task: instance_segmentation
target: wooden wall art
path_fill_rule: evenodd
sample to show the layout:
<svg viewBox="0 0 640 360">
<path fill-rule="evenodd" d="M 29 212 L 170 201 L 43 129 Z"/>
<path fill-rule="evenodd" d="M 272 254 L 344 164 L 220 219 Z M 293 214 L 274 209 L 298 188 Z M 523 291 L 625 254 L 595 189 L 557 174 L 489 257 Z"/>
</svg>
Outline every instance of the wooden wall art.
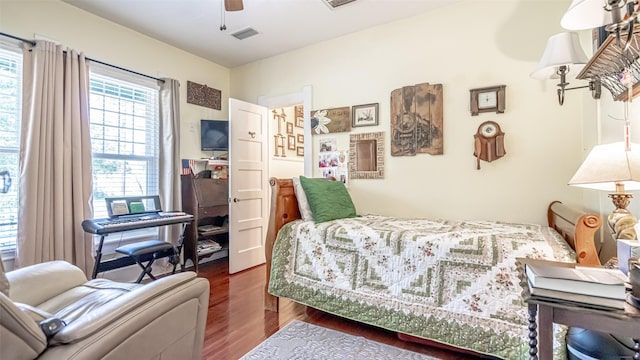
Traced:
<svg viewBox="0 0 640 360">
<path fill-rule="evenodd" d="M 311 122 L 312 134 L 323 134 L 341 132 L 347 132 L 351 130 L 351 110 L 349 106 L 345 107 L 315 110 L 311 110 Z"/>
<path fill-rule="evenodd" d="M 433 155 L 443 155 L 443 89 L 442 84 L 432 84 L 424 83 L 392 90 L 390 103 L 391 113 L 391 156 L 413 156 L 419 153 L 425 153 Z"/>
<path fill-rule="evenodd" d="M 366 133 L 350 134 L 349 159 L 348 168 L 349 166 L 349 177 L 352 179 L 380 179 L 384 178 L 384 132 L 376 132 L 374 133 Z"/>
<path fill-rule="evenodd" d="M 221 91 L 204 85 L 198 84 L 187 80 L 187 103 L 189 103 L 214 109 L 217 110 L 221 110 Z"/>
</svg>

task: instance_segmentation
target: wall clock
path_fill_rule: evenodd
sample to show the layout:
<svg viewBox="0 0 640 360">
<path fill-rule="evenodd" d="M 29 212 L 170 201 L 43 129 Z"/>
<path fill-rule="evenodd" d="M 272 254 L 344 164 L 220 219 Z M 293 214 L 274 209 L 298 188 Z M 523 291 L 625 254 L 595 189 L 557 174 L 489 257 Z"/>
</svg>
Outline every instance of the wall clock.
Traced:
<svg viewBox="0 0 640 360">
<path fill-rule="evenodd" d="M 504 113 L 505 107 L 505 91 L 506 85 L 499 85 L 497 86 L 473 89 L 470 90 L 470 103 L 471 115 L 475 116 L 483 112 L 489 112 Z"/>
<path fill-rule="evenodd" d="M 506 154 L 504 146 L 504 133 L 496 122 L 492 121 L 486 121 L 479 125 L 477 132 L 474 136 L 474 155 L 477 159 L 477 169 L 480 170 L 480 160 L 490 162 L 500 158 Z"/>
</svg>

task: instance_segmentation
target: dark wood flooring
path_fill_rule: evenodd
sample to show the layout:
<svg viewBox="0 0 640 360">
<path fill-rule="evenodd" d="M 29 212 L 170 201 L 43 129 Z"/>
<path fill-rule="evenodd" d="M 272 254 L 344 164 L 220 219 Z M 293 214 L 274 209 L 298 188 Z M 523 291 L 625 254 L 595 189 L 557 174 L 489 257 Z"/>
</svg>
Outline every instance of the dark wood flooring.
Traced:
<svg viewBox="0 0 640 360">
<path fill-rule="evenodd" d="M 263 310 L 263 294 L 265 283 L 265 264 L 232 275 L 228 275 L 228 263 L 226 259 L 221 259 L 199 266 L 199 276 L 208 278 L 211 286 L 207 324 L 204 343 L 203 359 L 228 360 L 238 359 L 294 319 L 300 320 L 395 346 L 447 360 L 460 359 L 478 359 L 471 356 L 424 345 L 402 341 L 392 332 L 351 321 L 325 313 L 284 299 L 280 300 L 280 309 L 279 313 Z"/>
</svg>

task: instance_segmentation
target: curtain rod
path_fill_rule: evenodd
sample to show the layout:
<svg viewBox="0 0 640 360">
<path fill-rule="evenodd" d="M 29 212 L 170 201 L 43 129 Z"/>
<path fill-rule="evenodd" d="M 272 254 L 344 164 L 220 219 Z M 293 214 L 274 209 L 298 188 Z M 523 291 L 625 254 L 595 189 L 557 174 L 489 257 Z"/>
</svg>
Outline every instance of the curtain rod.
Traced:
<svg viewBox="0 0 640 360">
<path fill-rule="evenodd" d="M 96 63 L 114 68 L 120 70 L 135 74 L 136 75 L 145 77 L 153 79 L 164 83 L 164 80 L 159 78 L 144 74 L 131 70 L 114 65 L 107 63 L 94 59 L 88 57 L 84 57 L 88 60 Z M 36 43 L 35 41 L 22 38 L 9 34 L 0 31 L 0 35 L 30 44 L 35 47 Z"/>
</svg>

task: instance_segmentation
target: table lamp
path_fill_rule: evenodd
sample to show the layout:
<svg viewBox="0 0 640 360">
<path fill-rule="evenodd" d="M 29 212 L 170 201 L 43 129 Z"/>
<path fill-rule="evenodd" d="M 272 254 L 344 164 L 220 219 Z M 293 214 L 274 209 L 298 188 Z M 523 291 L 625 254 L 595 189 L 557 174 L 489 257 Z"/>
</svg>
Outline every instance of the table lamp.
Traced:
<svg viewBox="0 0 640 360">
<path fill-rule="evenodd" d="M 617 237 L 623 230 L 620 225 L 616 228 L 616 222 L 621 221 L 626 222 L 630 219 L 634 219 L 632 224 L 625 225 L 626 236 L 623 238 L 636 238 L 635 231 L 633 227 L 637 221 L 626 208 L 630 202 L 632 195 L 624 190 L 640 190 L 640 145 L 626 141 L 600 145 L 594 147 L 570 181 L 569 185 L 577 186 L 611 192 L 609 196 L 616 208 L 608 217 L 608 224 Z"/>
</svg>

